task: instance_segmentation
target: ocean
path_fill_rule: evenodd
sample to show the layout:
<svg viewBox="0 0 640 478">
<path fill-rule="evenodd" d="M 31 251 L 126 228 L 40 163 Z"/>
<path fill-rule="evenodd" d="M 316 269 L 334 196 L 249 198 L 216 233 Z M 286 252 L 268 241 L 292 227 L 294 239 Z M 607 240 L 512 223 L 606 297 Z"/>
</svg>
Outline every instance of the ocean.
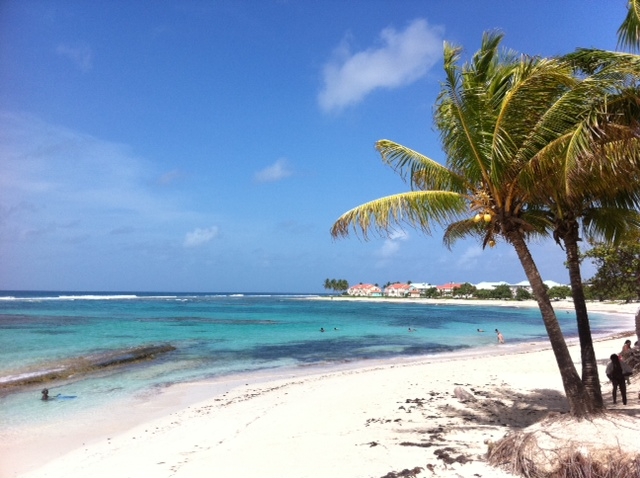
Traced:
<svg viewBox="0 0 640 478">
<path fill-rule="evenodd" d="M 274 372 L 361 362 L 387 358 L 415 357 L 488 347 L 498 347 L 494 328 L 503 332 L 509 348 L 527 342 L 546 340 L 546 333 L 537 308 L 503 307 L 425 304 L 410 300 L 399 302 L 343 301 L 312 294 L 254 294 L 51 292 L 15 292 L 0 292 L 0 427 L 6 430 L 48 420 L 54 423 L 79 413 L 87 413 L 110 402 L 157 392 L 170 385 L 269 370 Z M 592 333 L 596 336 L 623 330 L 629 318 L 591 314 Z M 557 314 L 566 338 L 576 337 L 575 314 L 559 310 Z M 46 386 L 56 399 L 54 407 L 40 401 L 40 390 Z M 149 356 L 136 361 L 136 354 L 144 355 L 147 351 Z"/>
</svg>

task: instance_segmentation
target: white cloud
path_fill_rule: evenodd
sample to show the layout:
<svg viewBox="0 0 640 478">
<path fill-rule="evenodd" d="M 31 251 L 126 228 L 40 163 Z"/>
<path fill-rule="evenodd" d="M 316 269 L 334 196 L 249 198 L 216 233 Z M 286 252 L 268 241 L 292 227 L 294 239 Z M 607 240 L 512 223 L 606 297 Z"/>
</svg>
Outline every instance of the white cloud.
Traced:
<svg viewBox="0 0 640 478">
<path fill-rule="evenodd" d="M 23 239 L 46 236 L 49 244 L 73 234 L 89 234 L 97 240 L 108 234 L 113 242 L 113 231 L 129 230 L 135 226 L 135 233 L 128 236 L 140 243 L 157 243 L 161 237 L 175 237 L 175 233 L 167 234 L 169 226 L 184 232 L 186 224 L 209 222 L 209 218 L 184 208 L 179 198 L 167 195 L 152 179 L 159 177 L 157 169 L 148 161 L 133 154 L 129 146 L 107 141 L 66 128 L 50 124 L 30 115 L 0 111 L 0 211 L 0 239 L 24 246 L 33 244 Z M 62 218 L 71 225 L 67 229 L 60 226 Z M 0 247 L 0 259 L 3 252 Z"/>
<path fill-rule="evenodd" d="M 257 182 L 273 182 L 281 180 L 288 177 L 292 175 L 293 173 L 288 164 L 288 161 L 284 158 L 279 159 L 272 165 L 267 167 L 262 170 L 255 173 L 254 178 Z"/>
<path fill-rule="evenodd" d="M 327 112 L 337 111 L 362 100 L 366 95 L 379 88 L 395 88 L 409 84 L 421 78 L 438 61 L 442 53 L 442 28 L 429 26 L 425 19 L 416 19 L 403 31 L 398 32 L 390 27 L 383 30 L 380 35 L 382 43 L 380 47 L 352 53 L 346 40 L 334 51 L 334 57 L 325 65 L 323 73 L 324 85 L 318 99 L 321 109 Z"/>
<path fill-rule="evenodd" d="M 382 263 L 387 260 L 396 255 L 400 249 L 400 243 L 404 241 L 408 240 L 409 236 L 406 232 L 402 231 L 393 231 L 388 238 L 386 238 L 381 248 L 377 252 L 377 254 L 380 259 Z"/>
<path fill-rule="evenodd" d="M 213 226 L 206 229 L 197 228 L 193 231 L 186 234 L 184 242 L 184 246 L 189 248 L 193 247 L 197 247 L 205 244 L 216 238 L 219 234 L 219 230 L 217 226 Z"/>
<path fill-rule="evenodd" d="M 92 68 L 93 58 L 93 53 L 91 48 L 86 45 L 82 45 L 72 46 L 64 44 L 60 44 L 56 49 L 56 53 L 61 56 L 65 57 L 70 60 L 84 73 L 88 72 Z"/>
<path fill-rule="evenodd" d="M 488 253 L 488 250 L 483 250 L 480 245 L 475 244 L 468 247 L 462 254 L 457 257 L 456 264 L 456 268 L 463 270 L 472 270 L 478 267 L 480 261 L 484 253 Z"/>
</svg>

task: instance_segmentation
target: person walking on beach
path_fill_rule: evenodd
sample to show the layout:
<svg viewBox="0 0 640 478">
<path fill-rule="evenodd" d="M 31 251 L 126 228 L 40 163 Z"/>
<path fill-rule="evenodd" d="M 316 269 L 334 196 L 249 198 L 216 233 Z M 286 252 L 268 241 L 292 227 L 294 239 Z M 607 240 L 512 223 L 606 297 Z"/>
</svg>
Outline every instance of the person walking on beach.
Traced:
<svg viewBox="0 0 640 478">
<path fill-rule="evenodd" d="M 631 348 L 631 342 L 630 340 L 626 340 L 623 345 L 621 352 L 617 355 L 619 355 L 619 359 L 624 362 L 628 362 L 628 360 L 631 356 L 632 353 Z M 626 383 L 630 385 L 630 381 L 629 376 L 626 376 Z"/>
<path fill-rule="evenodd" d="M 499 344 L 503 344 L 505 343 L 504 338 L 500 331 L 497 329 L 495 329 L 495 331 L 497 335 L 497 339 Z"/>
<path fill-rule="evenodd" d="M 617 390 L 619 387 L 622 398 L 623 405 L 627 404 L 625 376 L 631 374 L 631 370 L 629 366 L 620 360 L 617 354 L 612 354 L 610 357 L 610 361 L 606 369 L 606 374 L 613 386 L 612 395 L 614 405 L 617 401 Z"/>
</svg>

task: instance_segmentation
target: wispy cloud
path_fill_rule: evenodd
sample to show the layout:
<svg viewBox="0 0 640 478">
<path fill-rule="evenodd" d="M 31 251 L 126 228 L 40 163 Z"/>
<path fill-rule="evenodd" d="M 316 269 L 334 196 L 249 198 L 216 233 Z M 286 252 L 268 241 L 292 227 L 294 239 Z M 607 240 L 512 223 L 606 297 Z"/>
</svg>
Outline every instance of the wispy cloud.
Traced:
<svg viewBox="0 0 640 478">
<path fill-rule="evenodd" d="M 151 241 L 173 236 L 165 233 L 169 225 L 185 229 L 184 224 L 205 220 L 200 214 L 184 209 L 178 198 L 166 195 L 152 179 L 160 176 L 154 165 L 148 161 L 135 155 L 127 145 L 110 142 L 66 128 L 47 123 L 34 116 L 0 111 L 0 229 L 0 239 L 27 246 L 24 238 L 36 238 L 46 234 L 50 241 L 60 240 L 73 234 L 90 234 L 94 237 L 135 230 L 135 241 Z M 61 227 L 61 217 L 69 227 Z"/>
<path fill-rule="evenodd" d="M 273 164 L 255 173 L 254 180 L 261 183 L 266 182 L 276 182 L 291 176 L 293 172 L 285 158 L 279 159 Z"/>
<path fill-rule="evenodd" d="M 351 52 L 347 38 L 334 52 L 333 58 L 324 66 L 323 77 L 324 84 L 318 98 L 320 106 L 324 112 L 339 111 L 345 107 L 359 102 L 368 94 L 379 88 L 395 88 L 409 84 L 424 76 L 442 55 L 442 28 L 430 26 L 425 19 L 416 19 L 408 25 L 405 30 L 399 32 L 389 26 L 380 33 L 381 46 L 354 53 Z"/>
<path fill-rule="evenodd" d="M 134 228 L 130 226 L 122 226 L 113 229 L 108 233 L 111 235 L 125 235 L 130 234 L 135 232 L 135 228 Z"/>
<path fill-rule="evenodd" d="M 379 259 L 378 265 L 380 266 L 385 264 L 388 260 L 397 255 L 400 249 L 401 243 L 409 239 L 409 235 L 403 231 L 395 231 L 387 238 L 385 240 L 381 248 L 377 251 L 377 255 Z"/>
<path fill-rule="evenodd" d="M 56 49 L 57 54 L 70 60 L 84 73 L 90 71 L 93 65 L 93 50 L 87 45 L 77 45 L 59 44 Z"/>
<path fill-rule="evenodd" d="M 481 246 L 477 245 L 471 245 L 458 257 L 456 263 L 456 267 L 465 270 L 471 270 L 478 266 L 479 260 L 484 252 Z"/>
<path fill-rule="evenodd" d="M 198 228 L 186 234 L 185 239 L 183 245 L 188 248 L 198 247 L 203 245 L 209 242 L 218 237 L 219 233 L 219 229 L 216 225 L 208 228 Z"/>
<path fill-rule="evenodd" d="M 182 171 L 176 170 L 172 170 L 161 175 L 158 179 L 158 184 L 164 186 L 169 185 L 179 180 L 183 175 Z"/>
</svg>

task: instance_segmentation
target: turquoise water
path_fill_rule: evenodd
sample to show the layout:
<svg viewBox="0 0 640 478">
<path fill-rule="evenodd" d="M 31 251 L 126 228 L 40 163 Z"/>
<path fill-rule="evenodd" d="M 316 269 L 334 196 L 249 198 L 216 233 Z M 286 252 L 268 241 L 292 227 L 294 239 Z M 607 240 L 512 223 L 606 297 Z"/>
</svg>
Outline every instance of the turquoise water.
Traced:
<svg viewBox="0 0 640 478">
<path fill-rule="evenodd" d="M 333 364 L 383 358 L 421 356 L 496 345 L 495 328 L 501 329 L 509 345 L 547 339 L 538 309 L 510 307 L 447 306 L 415 303 L 321 300 L 312 295 L 173 294 L 34 292 L 0 292 L 0 383 L 14 377 L 35 374 L 97 354 L 124 350 L 144 345 L 169 344 L 176 349 L 150 360 L 47 383 L 52 395 L 60 394 L 77 398 L 59 401 L 45 410 L 56 417 L 134 395 L 143 395 L 172 384 L 261 370 Z M 38 398 L 42 383 L 0 391 L 0 420 L 3 425 L 18 426 L 35 419 L 42 420 L 43 404 Z M 591 315 L 592 328 L 595 335 L 617 330 L 625 323 L 610 316 Z M 558 317 L 567 338 L 576 334 L 574 313 L 559 312 Z"/>
</svg>

